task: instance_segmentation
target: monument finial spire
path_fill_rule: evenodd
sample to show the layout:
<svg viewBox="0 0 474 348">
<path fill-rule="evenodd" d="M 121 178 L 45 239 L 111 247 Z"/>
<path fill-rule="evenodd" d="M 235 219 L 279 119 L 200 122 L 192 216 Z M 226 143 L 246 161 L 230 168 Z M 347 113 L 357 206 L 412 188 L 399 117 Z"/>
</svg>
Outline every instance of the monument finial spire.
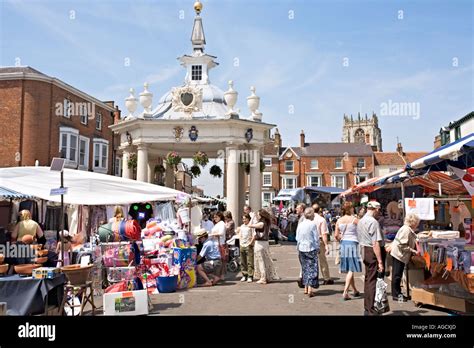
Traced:
<svg viewBox="0 0 474 348">
<path fill-rule="evenodd" d="M 192 33 L 191 39 L 194 52 L 198 51 L 199 52 L 204 52 L 204 47 L 206 43 L 205 38 L 202 22 L 202 18 L 200 16 L 203 6 L 199 0 L 194 3 L 194 9 L 196 13 Z"/>
</svg>

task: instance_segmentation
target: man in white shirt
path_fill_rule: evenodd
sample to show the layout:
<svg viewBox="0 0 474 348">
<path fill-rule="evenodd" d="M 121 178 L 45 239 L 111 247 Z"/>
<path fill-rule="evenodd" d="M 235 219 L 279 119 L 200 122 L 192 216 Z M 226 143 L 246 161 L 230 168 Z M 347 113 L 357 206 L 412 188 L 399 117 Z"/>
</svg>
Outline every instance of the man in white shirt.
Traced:
<svg viewBox="0 0 474 348">
<path fill-rule="evenodd" d="M 365 266 L 364 303 L 365 315 L 376 315 L 378 314 L 374 307 L 375 295 L 376 291 L 377 273 L 384 273 L 384 268 L 382 255 L 383 239 L 379 223 L 376 219 L 381 206 L 377 201 L 370 201 L 367 205 L 367 212 L 362 219 L 360 219 L 357 225 L 357 230 L 359 243 L 362 248 L 363 260 Z"/>
<path fill-rule="evenodd" d="M 201 223 L 201 227 L 207 231 L 209 234 L 214 226 L 213 222 L 209 220 L 209 218 L 207 214 L 203 216 L 203 219 Z"/>
<path fill-rule="evenodd" d="M 334 283 L 330 276 L 329 266 L 327 260 L 326 256 L 329 255 L 329 233 L 326 220 L 323 216 L 320 215 L 321 209 L 316 202 L 312 207 L 315 213 L 314 222 L 316 225 L 320 235 L 320 250 L 318 255 L 319 261 L 320 272 L 324 280 L 323 285 L 333 285 Z"/>
</svg>

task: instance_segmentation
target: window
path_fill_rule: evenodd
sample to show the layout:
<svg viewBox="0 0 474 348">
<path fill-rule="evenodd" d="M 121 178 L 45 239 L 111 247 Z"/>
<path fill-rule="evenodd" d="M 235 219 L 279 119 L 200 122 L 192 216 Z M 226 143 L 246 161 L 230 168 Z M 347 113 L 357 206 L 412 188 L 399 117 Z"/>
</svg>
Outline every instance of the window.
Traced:
<svg viewBox="0 0 474 348">
<path fill-rule="evenodd" d="M 286 189 L 292 189 L 296 188 L 296 178 L 290 177 L 291 178 L 286 177 L 288 178 L 283 178 L 283 188 Z"/>
<path fill-rule="evenodd" d="M 77 167 L 78 147 L 78 141 L 79 133 L 77 129 L 66 127 L 60 127 L 59 149 L 60 151 L 61 157 L 66 159 L 66 165 L 70 167 Z"/>
<path fill-rule="evenodd" d="M 273 192 L 263 192 L 262 195 L 262 200 L 265 202 L 271 203 L 274 197 L 272 196 L 274 196 Z"/>
<path fill-rule="evenodd" d="M 360 168 L 365 168 L 365 159 L 363 158 L 359 158 L 357 162 L 357 167 Z"/>
<path fill-rule="evenodd" d="M 293 172 L 294 170 L 294 161 L 286 161 L 285 164 L 285 171 L 288 172 Z"/>
<path fill-rule="evenodd" d="M 88 170 L 89 168 L 89 139 L 85 137 L 81 136 L 80 135 L 79 142 L 79 168 L 84 170 Z"/>
<path fill-rule="evenodd" d="M 101 130 L 102 128 L 102 115 L 99 111 L 96 116 L 96 128 L 97 130 Z"/>
<path fill-rule="evenodd" d="M 308 176 L 307 182 L 308 184 L 308 186 L 322 186 L 321 179 L 322 179 L 320 175 L 316 176 Z"/>
<path fill-rule="evenodd" d="M 441 134 L 441 145 L 445 145 L 449 143 L 450 143 L 450 135 L 449 131 L 442 131 Z"/>
<path fill-rule="evenodd" d="M 94 164 L 93 166 L 95 171 L 107 173 L 108 165 L 108 141 L 103 139 L 94 139 Z"/>
<path fill-rule="evenodd" d="M 263 173 L 263 186 L 272 186 L 272 173 Z"/>
<path fill-rule="evenodd" d="M 81 107 L 81 111 L 80 120 L 81 124 L 87 125 L 88 123 L 88 114 L 87 107 Z"/>
<path fill-rule="evenodd" d="M 122 176 L 122 172 L 121 174 L 122 168 L 122 159 L 120 157 L 116 157 L 115 160 L 115 173 L 114 171 L 115 176 Z"/>
<path fill-rule="evenodd" d="M 272 159 L 270 158 L 264 158 L 263 161 L 267 167 L 272 165 Z"/>
<path fill-rule="evenodd" d="M 335 161 L 335 168 L 338 169 L 342 169 L 343 167 L 342 162 L 342 158 L 337 158 Z"/>
<path fill-rule="evenodd" d="M 191 79 L 194 81 L 198 81 L 202 80 L 202 66 L 200 65 L 192 65 L 191 70 Z"/>
<path fill-rule="evenodd" d="M 318 169 L 318 160 L 311 160 L 310 167 L 312 169 Z"/>
<path fill-rule="evenodd" d="M 345 189 L 345 175 L 333 175 L 331 178 L 331 185 L 338 188 Z"/>
<path fill-rule="evenodd" d="M 63 116 L 67 118 L 70 118 L 71 116 L 72 106 L 73 108 L 71 101 L 68 99 L 64 99 L 63 104 Z"/>
<path fill-rule="evenodd" d="M 358 179 L 358 183 L 361 183 L 367 180 L 368 179 L 368 175 L 364 174 L 360 174 Z"/>
<path fill-rule="evenodd" d="M 457 140 L 461 138 L 461 130 L 460 126 L 456 126 L 458 127 L 455 127 L 455 140 Z"/>
</svg>

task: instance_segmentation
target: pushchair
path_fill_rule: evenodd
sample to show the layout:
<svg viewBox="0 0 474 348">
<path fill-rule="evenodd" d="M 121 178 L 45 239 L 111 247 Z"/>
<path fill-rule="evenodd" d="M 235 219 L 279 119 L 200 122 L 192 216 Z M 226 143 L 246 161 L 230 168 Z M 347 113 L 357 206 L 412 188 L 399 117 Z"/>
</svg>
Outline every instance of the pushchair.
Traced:
<svg viewBox="0 0 474 348">
<path fill-rule="evenodd" d="M 239 240 L 234 236 L 225 243 L 228 244 L 229 248 L 229 258 L 227 264 L 227 271 L 234 273 L 238 272 L 240 268 L 240 255 Z"/>
</svg>

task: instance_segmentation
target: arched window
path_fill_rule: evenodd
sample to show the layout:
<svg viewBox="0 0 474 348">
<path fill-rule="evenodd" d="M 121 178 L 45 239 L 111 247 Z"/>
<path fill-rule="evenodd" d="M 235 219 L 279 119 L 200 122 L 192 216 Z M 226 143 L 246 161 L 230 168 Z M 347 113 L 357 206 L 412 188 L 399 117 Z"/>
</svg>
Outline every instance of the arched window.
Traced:
<svg viewBox="0 0 474 348">
<path fill-rule="evenodd" d="M 354 134 L 354 142 L 357 143 L 365 143 L 365 134 L 364 130 L 363 130 L 359 128 L 359 129 L 356 130 Z"/>
</svg>

